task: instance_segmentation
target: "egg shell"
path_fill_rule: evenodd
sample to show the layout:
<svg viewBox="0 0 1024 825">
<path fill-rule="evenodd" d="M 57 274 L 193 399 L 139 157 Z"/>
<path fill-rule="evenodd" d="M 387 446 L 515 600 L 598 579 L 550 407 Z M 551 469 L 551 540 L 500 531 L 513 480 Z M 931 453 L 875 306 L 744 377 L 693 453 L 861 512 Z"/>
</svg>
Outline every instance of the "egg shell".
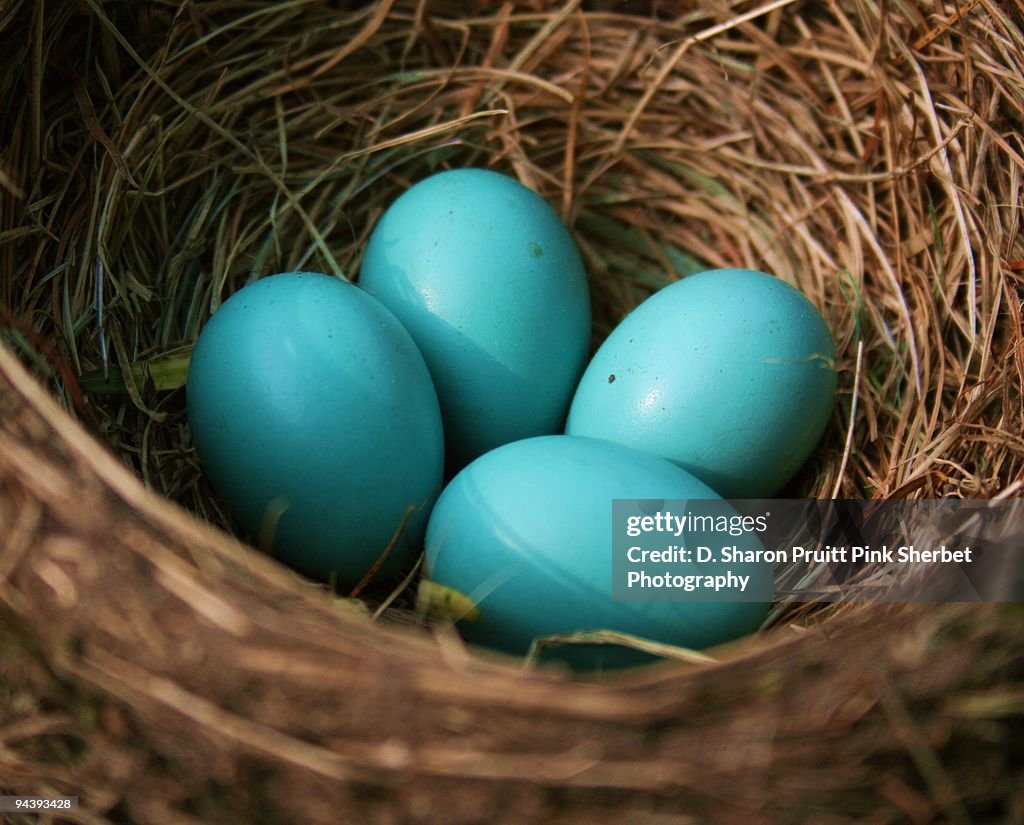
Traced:
<svg viewBox="0 0 1024 825">
<path fill-rule="evenodd" d="M 602 440 L 558 435 L 533 438 L 505 445 L 481 457 L 462 470 L 443 491 L 432 514 L 427 530 L 425 564 L 428 580 L 463 593 L 476 603 L 479 616 L 459 626 L 469 641 L 514 654 L 525 654 L 536 637 L 587 630 L 613 630 L 688 648 L 703 648 L 740 637 L 756 630 L 767 615 L 767 604 L 748 602 L 616 602 L 612 595 L 612 499 L 720 499 L 709 487 L 667 460 Z M 551 656 L 581 668 L 616 667 L 650 660 L 646 655 L 616 645 L 572 645 L 553 649 Z M 752 586 L 771 588 L 771 567 L 763 564 L 730 565 L 737 575 L 753 575 Z M 684 566 L 693 574 L 721 572 L 696 563 Z M 722 545 L 735 543 L 723 536 Z"/>
<path fill-rule="evenodd" d="M 590 336 L 590 304 L 585 269 L 573 239 L 558 215 L 541 197 L 512 178 L 489 170 L 471 168 L 444 171 L 416 183 L 388 208 L 372 232 L 361 266 L 360 284 L 388 306 L 412 334 L 430 367 L 441 404 L 450 463 L 454 469 L 500 444 L 540 434 L 561 432 L 570 399 L 586 361 Z"/>
<path fill-rule="evenodd" d="M 204 471 L 237 518 L 255 538 L 270 528 L 275 556 L 296 569 L 322 579 L 334 574 L 341 582 L 357 582 L 386 549 L 409 507 L 415 508 L 407 530 L 379 572 L 382 577 L 393 573 L 419 550 L 429 508 L 440 489 L 443 467 L 443 434 L 437 397 L 425 364 L 412 339 L 391 313 L 363 289 L 329 276 L 312 273 L 286 273 L 260 279 L 235 293 L 218 309 L 201 332 L 192 357 L 187 384 L 188 421 Z"/>
<path fill-rule="evenodd" d="M 836 385 L 833 338 L 818 311 L 799 290 L 768 274 L 749 270 L 723 269 L 694 274 L 653 294 L 615 327 L 587 367 L 571 404 L 566 433 L 608 439 L 670 459 L 698 477 L 728 499 L 771 497 L 794 475 L 819 442 L 833 409 Z"/>
</svg>

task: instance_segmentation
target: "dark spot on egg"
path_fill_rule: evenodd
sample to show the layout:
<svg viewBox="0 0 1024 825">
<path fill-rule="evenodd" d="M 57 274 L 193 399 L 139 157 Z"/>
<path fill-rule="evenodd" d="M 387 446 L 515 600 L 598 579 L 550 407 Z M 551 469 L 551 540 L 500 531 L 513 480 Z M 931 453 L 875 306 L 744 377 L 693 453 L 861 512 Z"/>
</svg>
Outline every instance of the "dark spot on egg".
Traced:
<svg viewBox="0 0 1024 825">
<path fill-rule="evenodd" d="M 609 384 L 614 383 L 615 379 L 616 381 L 616 377 L 613 373 L 608 376 L 608 382 Z"/>
<path fill-rule="evenodd" d="M 540 243 L 534 242 L 529 243 L 529 251 L 532 257 L 538 258 L 542 257 L 544 253 L 543 248 Z"/>
</svg>

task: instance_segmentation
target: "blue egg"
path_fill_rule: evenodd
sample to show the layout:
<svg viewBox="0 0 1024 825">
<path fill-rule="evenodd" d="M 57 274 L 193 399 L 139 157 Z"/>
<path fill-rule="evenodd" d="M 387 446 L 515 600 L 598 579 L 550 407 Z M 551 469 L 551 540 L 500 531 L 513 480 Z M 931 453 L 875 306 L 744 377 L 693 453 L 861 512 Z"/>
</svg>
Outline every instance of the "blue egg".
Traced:
<svg viewBox="0 0 1024 825">
<path fill-rule="evenodd" d="M 436 174 L 411 187 L 388 208 L 371 234 L 361 267 L 360 284 L 392 310 L 410 332 L 425 356 L 436 386 L 442 410 L 450 462 L 456 468 L 496 446 L 526 437 L 562 431 L 568 405 L 586 360 L 590 336 L 590 308 L 588 287 L 582 260 L 566 226 L 544 199 L 509 176 L 482 169 L 459 169 Z"/>
<path fill-rule="evenodd" d="M 188 421 L 204 471 L 236 517 L 256 537 L 271 536 L 274 555 L 309 576 L 358 582 L 388 546 L 410 511 L 407 528 L 380 571 L 382 577 L 393 573 L 418 551 L 429 510 L 442 484 L 443 436 L 437 397 L 426 366 L 412 339 L 390 312 L 364 290 L 324 274 L 286 273 L 260 279 L 231 296 L 205 325 L 193 352 L 187 383 Z"/>
<path fill-rule="evenodd" d="M 728 499 L 771 497 L 794 475 L 815 448 L 832 414 L 836 388 L 833 339 L 821 315 L 802 293 L 777 278 L 755 271 L 726 269 L 701 272 L 664 288 L 642 303 L 613 330 L 587 367 L 572 402 L 566 428 L 568 434 L 608 439 L 670 459 L 699 478 Z"/>
<path fill-rule="evenodd" d="M 768 614 L 765 603 L 672 601 L 614 602 L 612 591 L 612 499 L 684 499 L 721 500 L 710 488 L 669 461 L 606 441 L 560 435 L 539 437 L 508 444 L 482 456 L 462 470 L 443 491 L 430 518 L 426 538 L 425 564 L 428 580 L 465 595 L 478 609 L 460 626 L 468 641 L 515 654 L 525 654 L 535 638 L 587 630 L 612 630 L 683 647 L 704 648 L 755 632 Z M 574 645 L 558 648 L 555 656 L 579 667 L 612 667 L 636 663 L 647 658 L 615 645 Z M 761 592 L 771 592 L 771 567 L 763 564 L 734 564 L 736 575 L 753 575 Z M 707 565 L 693 564 L 688 572 L 707 575 Z"/>
</svg>

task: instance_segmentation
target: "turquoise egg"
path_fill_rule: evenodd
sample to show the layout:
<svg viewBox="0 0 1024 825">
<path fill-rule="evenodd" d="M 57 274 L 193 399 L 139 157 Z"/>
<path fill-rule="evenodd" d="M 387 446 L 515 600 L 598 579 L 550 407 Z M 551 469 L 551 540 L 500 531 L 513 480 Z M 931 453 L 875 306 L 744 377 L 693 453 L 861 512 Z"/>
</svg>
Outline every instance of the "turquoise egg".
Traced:
<svg viewBox="0 0 1024 825">
<path fill-rule="evenodd" d="M 667 460 L 602 440 L 558 435 L 537 437 L 505 445 L 481 457 L 462 470 L 443 491 L 429 520 L 424 564 L 429 581 L 464 594 L 477 607 L 472 617 L 459 624 L 468 641 L 514 654 L 525 654 L 535 638 L 587 630 L 612 630 L 682 647 L 704 648 L 755 632 L 766 617 L 768 604 L 748 602 L 614 601 L 612 590 L 612 499 L 720 499 L 709 487 Z M 583 668 L 618 667 L 650 659 L 622 646 L 588 644 L 557 647 L 552 657 Z M 753 575 L 762 592 L 771 592 L 771 567 L 763 564 L 732 564 L 735 573 Z M 687 567 L 692 574 L 708 574 L 708 564 Z"/>
<path fill-rule="evenodd" d="M 454 469 L 500 444 L 536 435 L 561 432 L 570 399 L 586 361 L 590 336 L 590 303 L 585 271 L 575 243 L 561 219 L 541 197 L 512 178 L 492 171 L 472 168 L 440 172 L 412 186 L 387 209 L 372 232 L 361 266 L 360 284 L 387 306 L 406 326 L 423 353 L 434 380 L 442 409 L 449 460 Z"/>
<path fill-rule="evenodd" d="M 805 462 L 822 436 L 833 409 L 836 387 L 833 338 L 819 312 L 797 289 L 770 275 L 750 270 L 724 269 L 694 274 L 655 293 L 632 312 L 611 333 L 587 367 L 571 404 L 566 433 L 607 439 L 668 458 L 728 498 L 759 498 L 774 495 Z"/>
<path fill-rule="evenodd" d="M 271 536 L 274 556 L 310 576 L 357 583 L 385 550 L 411 510 L 407 528 L 380 571 L 382 577 L 393 573 L 418 553 L 430 506 L 442 486 L 443 438 L 438 402 L 426 365 L 408 333 L 387 309 L 362 289 L 324 274 L 286 273 L 260 279 L 232 295 L 205 325 L 194 349 L 187 382 L 188 421 L 205 474 L 252 537 Z"/>
</svg>

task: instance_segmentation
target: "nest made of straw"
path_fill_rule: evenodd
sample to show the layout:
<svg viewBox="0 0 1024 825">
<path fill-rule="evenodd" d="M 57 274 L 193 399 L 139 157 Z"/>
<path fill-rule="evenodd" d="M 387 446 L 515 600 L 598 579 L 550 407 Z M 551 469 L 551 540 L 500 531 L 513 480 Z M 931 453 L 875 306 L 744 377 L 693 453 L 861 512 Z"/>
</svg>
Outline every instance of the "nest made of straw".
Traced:
<svg viewBox="0 0 1024 825">
<path fill-rule="evenodd" d="M 130 371 L 187 349 L 216 305 L 251 278 L 297 267 L 352 277 L 376 216 L 408 184 L 444 166 L 484 165 L 510 172 L 550 199 L 573 229 L 591 274 L 596 340 L 649 292 L 700 267 L 739 266 L 768 270 L 800 287 L 825 314 L 837 342 L 841 396 L 830 430 L 791 495 L 864 497 L 1019 496 L 1022 481 L 1021 208 L 1024 47 L 1019 2 L 920 3 L 804 2 L 477 4 L 390 2 L 362 6 L 313 0 L 122 3 L 15 0 L 0 4 L 0 341 L 0 792 L 80 795 L 75 822 L 597 822 L 986 822 L 1024 819 L 1020 609 L 958 606 L 785 612 L 774 630 L 716 654 L 712 665 L 669 665 L 587 683 L 491 661 L 466 650 L 449 631 L 397 630 L 295 578 L 211 527 L 231 524 L 203 480 L 184 425 L 182 393 L 135 386 Z M 86 394 L 78 377 L 100 369 L 125 376 L 122 396 Z"/>
</svg>

